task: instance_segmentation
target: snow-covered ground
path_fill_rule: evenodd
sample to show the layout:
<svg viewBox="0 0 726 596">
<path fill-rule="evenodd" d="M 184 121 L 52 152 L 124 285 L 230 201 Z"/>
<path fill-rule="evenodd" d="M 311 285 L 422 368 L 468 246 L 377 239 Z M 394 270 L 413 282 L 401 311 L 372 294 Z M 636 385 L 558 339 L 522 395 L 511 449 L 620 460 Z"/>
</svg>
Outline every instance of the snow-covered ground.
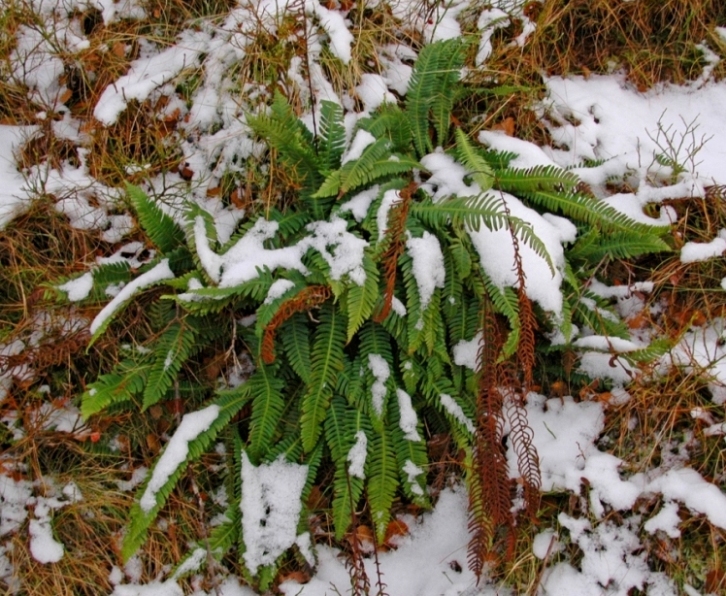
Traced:
<svg viewBox="0 0 726 596">
<path fill-rule="evenodd" d="M 542 562 L 538 594 L 555 596 L 628 595 L 634 588 L 654 596 L 678 593 L 671 578 L 651 568 L 640 538 L 644 534 L 679 537 L 680 509 L 705 518 L 716 527 L 726 531 L 726 494 L 689 467 L 687 456 L 675 457 L 639 474 L 622 477 L 621 460 L 599 445 L 607 408 L 604 402 L 529 394 L 527 410 L 541 464 L 543 490 L 581 495 L 588 487 L 583 517 L 560 514 L 557 527 L 542 527 L 534 542 L 534 556 Z M 541 148 L 498 132 L 483 132 L 478 140 L 491 147 L 518 153 L 523 164 L 570 167 L 600 196 L 633 219 L 670 224 L 675 215 L 663 200 L 705 196 L 707 187 L 726 183 L 726 82 L 711 81 L 708 67 L 701 78 L 685 86 L 662 85 L 640 94 L 619 74 L 547 79 L 547 97 L 535 107 L 557 145 Z M 178 110 L 181 117 L 179 142 L 190 172 L 192 197 L 213 216 L 220 241 L 227 240 L 245 213 L 207 196 L 207 190 L 218 185 L 223 173 L 260 151 L 243 122 L 248 105 L 234 91 L 230 65 L 242 60 L 255 28 L 261 23 L 273 31 L 287 6 L 270 0 L 241 4 L 221 23 L 203 23 L 181 34 L 177 44 L 162 49 L 148 42 L 127 73 L 102 93 L 93 114 L 104 127 L 114 123 L 132 98 L 141 101 L 167 97 L 166 115 Z M 410 532 L 398 539 L 398 548 L 380 554 L 381 571 L 390 596 L 438 596 L 508 594 L 507 588 L 477 581 L 467 567 L 467 500 L 462 488 L 444 489 L 434 510 L 420 519 L 404 518 Z M 0 229 L 8 225 L 41 190 L 59 198 L 55 206 L 78 228 L 101 230 L 106 241 L 121 242 L 133 225 L 129 217 L 114 211 L 119 192 L 92 178 L 83 158 L 58 170 L 41 163 L 20 174 L 12 157 L 24 140 L 38 134 L 36 126 L 0 126 Z M 143 17 L 143 10 L 132 0 L 122 2 L 71 0 L 55 3 L 36 0 L 32 3 L 55 43 L 51 44 L 31 28 L 19 28 L 17 48 L 11 58 L 16 76 L 28 85 L 33 102 L 63 116 L 52 124 L 56 136 L 84 146 L 83 125 L 63 106 L 64 87 L 58 49 L 73 53 L 88 47 L 72 9 L 97 4 L 105 21 Z M 27 531 L 33 558 L 48 565 L 64 556 L 64 547 L 52 535 L 53 512 L 83 497 L 71 483 L 41 497 L 30 482 L 12 476 L 13 462 L 0 459 L 0 508 L 0 579 L 20 590 L 7 555 L 10 535 Z M 308 46 L 315 106 L 325 98 L 346 106 L 350 128 L 363 113 L 353 114 L 353 98 L 336 94 L 318 63 L 324 43 L 344 63 L 350 62 L 353 39 L 344 13 L 307 0 L 304 9 L 320 26 L 311 31 Z M 672 363 L 708 374 L 715 404 L 726 403 L 725 321 L 718 319 L 688 330 L 662 363 L 663 371 Z M 405 90 L 414 49 L 401 45 L 381 49 L 382 73 L 364 75 L 357 92 L 366 113 Z M 347 593 L 350 579 L 343 562 L 332 547 L 314 546 L 315 574 L 309 583 L 284 582 L 279 588 L 287 595 L 318 596 Z M 393 14 L 412 23 L 429 41 L 461 35 L 456 17 L 471 4 L 468 0 L 454 0 L 446 10 L 438 8 L 428 20 L 419 17 L 416 2 L 397 2 Z M 582 337 L 576 347 L 596 349 L 582 356 L 582 371 L 613 382 L 612 403 L 626 403 L 630 371 L 613 365 L 608 343 L 598 352 L 598 338 Z M 136 564 L 108 570 L 116 596 L 175 596 L 184 594 L 174 576 L 141 585 Z M 523 44 L 533 24 L 509 2 L 506 9 L 482 9 L 478 64 L 486 61 L 492 29 L 511 17 L 524 20 Z M 174 467 L 184 460 L 187 442 L 211 424 L 204 410 L 185 417 L 164 455 Z M 646 279 L 639 286 L 610 288 L 594 283 L 591 290 L 615 301 L 624 318 L 647 306 L 636 296 L 650 290 Z M 262 483 L 299 483 L 299 469 L 283 465 L 267 474 L 249 464 L 245 478 L 248 495 L 262 494 Z M 726 229 L 708 243 L 683 245 L 681 258 L 684 263 L 720 258 L 726 247 Z M 43 424 L 60 432 L 88 433 L 71 405 L 46 413 Z M 188 106 L 175 92 L 173 80 L 189 66 L 204 66 L 204 75 Z M 245 556 L 258 564 L 252 553 L 300 540 L 292 537 L 267 530 Z M 32 378 L 32 370 L 0 368 L 0 400 L 16 378 Z M 254 593 L 235 578 L 226 578 L 215 593 L 224 596 L 248 596 Z M 115 296 L 100 318 L 149 280 L 142 276 Z M 555 304 L 559 281 L 538 287 L 540 304 Z M 188 186 L 178 173 L 149 181 L 153 188 Z M 582 553 L 577 563 L 552 557 L 570 543 Z M 71 300 L 87 296 L 89 279 L 65 287 Z M 625 180 L 632 191 L 609 194 L 605 185 L 613 179 Z M 20 341 L 0 346 L 0 357 L 18 354 L 27 346 Z M 726 421 L 709 418 L 709 435 L 726 435 Z M 288 79 L 303 82 L 299 62 L 291 64 Z M 644 515 L 635 503 L 658 501 L 660 506 Z M 16 419 L 9 415 L 1 422 L 20 434 Z M 289 518 L 278 523 L 281 533 L 290 531 Z M 178 207 L 173 200 L 162 207 L 173 215 Z M 366 561 L 369 578 L 377 574 L 372 560 Z M 303 100 L 310 89 L 305 83 L 298 88 Z M 298 515 L 271 505 L 281 516 Z M 124 249 L 136 254 L 140 248 L 130 243 Z M 166 269 L 144 274 L 174 275 Z M 633 347 L 641 347 L 643 338 L 634 337 Z M 620 511 L 619 522 L 605 514 Z M 163 485 L 163 476 L 146 490 Z M 93 332 L 105 319 L 90 323 Z M 687 585 L 688 596 L 700 593 Z M 714 290 L 726 289 L 726 278 Z M 39 122 L 48 115 L 39 108 Z M 352 141 L 348 157 L 357 150 Z"/>
</svg>

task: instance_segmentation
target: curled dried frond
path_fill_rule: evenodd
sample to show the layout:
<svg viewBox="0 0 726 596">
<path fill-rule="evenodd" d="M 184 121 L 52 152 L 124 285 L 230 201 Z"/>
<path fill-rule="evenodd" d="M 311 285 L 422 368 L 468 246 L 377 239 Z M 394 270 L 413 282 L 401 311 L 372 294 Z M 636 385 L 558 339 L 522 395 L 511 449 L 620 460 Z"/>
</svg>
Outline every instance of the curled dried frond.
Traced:
<svg viewBox="0 0 726 596">
<path fill-rule="evenodd" d="M 331 294 L 330 287 L 323 285 L 312 285 L 299 292 L 295 297 L 291 298 L 283 303 L 266 328 L 264 334 L 262 342 L 262 359 L 267 364 L 272 364 L 275 360 L 275 353 L 274 348 L 276 331 L 282 324 L 296 313 L 308 311 L 316 306 L 320 305 L 330 298 Z"/>
<path fill-rule="evenodd" d="M 386 233 L 388 246 L 381 258 L 384 270 L 384 275 L 386 282 L 386 286 L 383 305 L 381 309 L 374 317 L 374 322 L 382 322 L 390 312 L 394 296 L 398 260 L 405 248 L 406 242 L 406 223 L 412 196 L 418 187 L 416 182 L 412 182 L 399 192 L 400 199 L 391 208 L 388 215 L 388 228 Z"/>
</svg>

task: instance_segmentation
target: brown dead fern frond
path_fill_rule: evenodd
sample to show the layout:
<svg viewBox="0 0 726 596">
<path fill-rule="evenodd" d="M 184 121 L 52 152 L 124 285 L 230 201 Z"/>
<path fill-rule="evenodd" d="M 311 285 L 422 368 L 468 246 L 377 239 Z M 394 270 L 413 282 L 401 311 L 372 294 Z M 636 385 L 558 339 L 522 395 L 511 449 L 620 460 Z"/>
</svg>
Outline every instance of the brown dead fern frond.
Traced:
<svg viewBox="0 0 726 596">
<path fill-rule="evenodd" d="M 538 454 L 534 442 L 534 433 L 528 422 L 523 394 L 514 390 L 507 386 L 504 404 L 505 413 L 510 425 L 509 441 L 512 449 L 516 456 L 518 470 L 522 487 L 525 509 L 530 519 L 535 520 L 539 508 L 541 481 L 541 477 Z"/>
<path fill-rule="evenodd" d="M 413 194 L 418 187 L 416 182 L 412 182 L 399 192 L 400 199 L 390 208 L 388 216 L 388 228 L 386 232 L 387 240 L 387 247 L 381 258 L 383 265 L 386 284 L 383 305 L 380 310 L 374 317 L 374 322 L 382 322 L 390 312 L 394 296 L 398 260 L 405 248 L 406 242 L 405 235 L 408 212 Z"/>
<path fill-rule="evenodd" d="M 36 347 L 11 356 L 0 356 L 0 371 L 24 365 L 31 366 L 36 373 L 50 367 L 59 365 L 66 361 L 72 356 L 79 352 L 87 346 L 90 335 L 87 330 L 82 330 L 63 337 L 57 341 L 47 342 Z"/>
<path fill-rule="evenodd" d="M 474 490 L 470 493 L 470 518 L 469 527 L 472 534 L 468 556 L 470 567 L 480 579 L 486 563 L 496 562 L 500 532 L 508 536 L 513 529 L 509 475 L 504 440 L 503 395 L 499 388 L 500 380 L 498 359 L 502 344 L 502 336 L 496 316 L 489 302 L 485 301 L 482 318 L 483 333 L 479 351 L 479 393 L 477 403 L 477 421 L 472 460 L 472 485 Z"/>
<path fill-rule="evenodd" d="M 331 290 L 328 286 L 320 285 L 312 285 L 300 291 L 296 296 L 285 301 L 281 306 L 265 329 L 262 344 L 262 359 L 267 364 L 272 364 L 275 360 L 275 355 L 274 348 L 276 331 L 283 323 L 295 314 L 299 312 L 305 312 L 321 304 L 330 298 L 331 294 Z"/>
</svg>

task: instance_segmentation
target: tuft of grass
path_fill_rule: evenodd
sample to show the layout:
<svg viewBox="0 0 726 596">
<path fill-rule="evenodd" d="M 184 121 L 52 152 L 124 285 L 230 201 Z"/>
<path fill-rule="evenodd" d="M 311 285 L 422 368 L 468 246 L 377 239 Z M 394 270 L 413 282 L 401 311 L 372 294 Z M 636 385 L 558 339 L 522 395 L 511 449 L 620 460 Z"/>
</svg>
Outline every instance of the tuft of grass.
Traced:
<svg viewBox="0 0 726 596">
<path fill-rule="evenodd" d="M 37 197 L 31 204 L 27 212 L 9 224 L 0 235 L 0 338 L 9 333 L 21 331 L 24 325 L 30 324 L 34 310 L 44 296 L 40 285 L 51 279 L 84 271 L 88 263 L 93 261 L 97 252 L 109 248 L 93 233 L 72 228 L 66 217 L 55 210 L 53 200 L 49 197 Z"/>
</svg>

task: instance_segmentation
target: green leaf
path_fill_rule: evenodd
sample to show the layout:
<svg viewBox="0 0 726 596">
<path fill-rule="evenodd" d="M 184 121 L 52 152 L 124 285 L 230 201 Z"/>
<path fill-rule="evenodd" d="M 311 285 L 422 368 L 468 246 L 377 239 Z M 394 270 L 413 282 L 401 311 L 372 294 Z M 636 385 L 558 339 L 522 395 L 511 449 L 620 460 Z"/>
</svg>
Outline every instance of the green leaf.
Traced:
<svg viewBox="0 0 726 596">
<path fill-rule="evenodd" d="M 296 313 L 283 325 L 282 329 L 278 332 L 278 336 L 282 342 L 285 353 L 290 364 L 294 371 L 306 384 L 310 383 L 311 360 L 310 353 L 311 352 L 309 331 L 307 323 L 307 316 L 302 313 Z"/>
<path fill-rule="evenodd" d="M 464 132 L 460 129 L 456 129 L 457 155 L 459 159 L 469 171 L 472 178 L 479 186 L 482 192 L 486 192 L 492 188 L 495 176 L 494 171 L 487 161 L 475 151 Z"/>
<path fill-rule="evenodd" d="M 357 433 L 362 431 L 369 437 L 373 430 L 365 422 L 365 416 L 358 410 L 349 406 L 344 397 L 336 395 L 333 400 L 325 424 L 325 435 L 335 467 L 333 482 L 333 520 L 336 538 L 341 539 L 352 523 L 353 514 L 360 500 L 363 491 L 364 479 L 349 474 L 348 470 L 349 466 L 348 455 L 356 440 Z"/>
<path fill-rule="evenodd" d="M 595 233 L 582 236 L 569 251 L 568 256 L 573 260 L 584 260 L 594 265 L 599 264 L 603 259 L 614 260 L 630 259 L 647 254 L 672 251 L 671 247 L 661 238 L 653 234 L 626 232 L 611 232 L 603 237 Z"/>
<path fill-rule="evenodd" d="M 138 499 L 133 506 L 130 513 L 130 522 L 122 543 L 122 558 L 126 561 L 133 556 L 146 539 L 149 527 L 156 518 L 161 508 L 190 463 L 198 459 L 209 447 L 219 434 L 250 399 L 251 395 L 248 386 L 244 384 L 235 389 L 219 393 L 219 397 L 211 403 L 220 408 L 216 418 L 209 428 L 187 443 L 188 453 L 183 464 L 176 467 L 155 495 L 156 503 L 148 512 L 141 508 Z M 148 484 L 153 475 L 153 469 L 152 474 L 143 484 L 137 493 L 140 498 L 145 492 Z"/>
<path fill-rule="evenodd" d="M 341 158 L 345 148 L 345 130 L 343 120 L 343 109 L 339 104 L 326 100 L 321 101 L 320 122 L 320 137 L 318 145 L 318 154 L 321 160 L 323 169 L 332 170 L 339 167 Z"/>
<path fill-rule="evenodd" d="M 147 361 L 127 360 L 120 363 L 114 368 L 114 372 L 100 376 L 94 383 L 90 384 L 82 396 L 81 412 L 85 420 L 102 411 L 113 404 L 129 401 L 142 392 L 146 384 L 149 371 L 152 365 Z"/>
<path fill-rule="evenodd" d="M 258 465 L 265 457 L 274 444 L 273 440 L 278 432 L 278 425 L 285 407 L 285 401 L 282 394 L 285 383 L 279 376 L 279 362 L 271 365 L 260 364 L 250 379 L 246 382 L 253 397 L 247 453 L 254 464 Z"/>
<path fill-rule="evenodd" d="M 173 323 L 152 346 L 155 356 L 155 361 L 150 370 L 144 392 L 142 409 L 145 410 L 162 399 L 173 383 L 185 361 L 200 347 L 196 345 L 197 330 L 192 317 L 186 317 L 181 320 Z"/>
<path fill-rule="evenodd" d="M 373 431 L 369 437 L 368 464 L 368 480 L 367 493 L 377 541 L 379 544 L 383 542 L 391 515 L 391 507 L 399 485 L 398 468 L 391 435 L 385 431 L 381 433 Z"/>
<path fill-rule="evenodd" d="M 176 224 L 172 218 L 167 215 L 138 187 L 127 182 L 125 187 L 140 224 L 155 246 L 164 254 L 183 244 L 185 240 L 184 230 Z"/>
<path fill-rule="evenodd" d="M 379 278 L 378 270 L 368 251 L 365 252 L 363 262 L 363 267 L 366 274 L 366 278 L 362 287 L 352 282 L 349 286 L 346 294 L 345 309 L 348 315 L 347 338 L 346 343 L 350 342 L 361 325 L 368 320 L 374 309 L 376 303 L 379 297 L 379 288 L 378 284 Z"/>
<path fill-rule="evenodd" d="M 429 135 L 429 113 L 433 111 L 438 143 L 444 144 L 448 132 L 451 109 L 456 96 L 456 87 L 464 59 L 464 49 L 466 42 L 460 38 L 426 44 L 419 54 L 407 90 L 405 104 L 417 153 L 422 156 L 430 152 L 433 147 Z"/>
<path fill-rule="evenodd" d="M 328 407 L 331 401 L 338 374 L 342 370 L 344 365 L 345 323 L 344 318 L 333 304 L 325 304 L 321 310 L 313 344 L 310 382 L 302 401 L 301 430 L 304 451 L 309 452 L 313 450 L 322 431 L 322 427 Z"/>
<path fill-rule="evenodd" d="M 499 169 L 496 173 L 496 184 L 498 188 L 516 195 L 522 192 L 545 191 L 565 193 L 572 192 L 576 188 L 579 181 L 577 176 L 554 165 L 540 165 L 528 169 L 512 168 Z"/>
</svg>

